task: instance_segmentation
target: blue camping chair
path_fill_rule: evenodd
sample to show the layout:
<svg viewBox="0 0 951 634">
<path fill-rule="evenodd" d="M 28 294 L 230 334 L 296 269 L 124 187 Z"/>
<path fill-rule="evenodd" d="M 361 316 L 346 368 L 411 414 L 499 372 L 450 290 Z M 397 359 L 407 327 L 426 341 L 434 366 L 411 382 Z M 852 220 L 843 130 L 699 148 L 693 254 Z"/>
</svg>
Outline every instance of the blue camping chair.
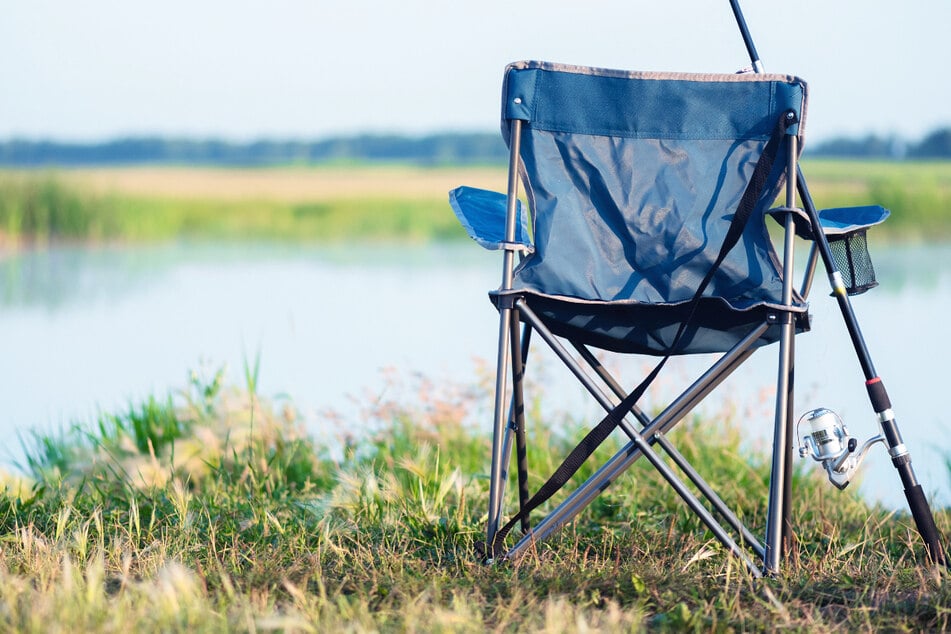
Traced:
<svg viewBox="0 0 951 634">
<path fill-rule="evenodd" d="M 641 73 L 523 61 L 506 67 L 502 99 L 502 133 L 510 151 L 507 195 L 462 187 L 450 193 L 450 202 L 469 234 L 483 246 L 503 250 L 502 286 L 489 295 L 501 314 L 485 558 L 514 557 L 573 518 L 640 457 L 646 458 L 721 542 L 756 574 L 777 572 L 790 540 L 791 457 L 793 442 L 793 338 L 809 329 L 807 294 L 820 257 L 829 271 L 835 296 L 848 307 L 848 295 L 874 287 L 874 273 L 864 247 L 865 230 L 889 215 L 880 206 L 816 212 L 798 174 L 807 92 L 804 81 L 785 75 Z M 672 445 L 666 434 L 761 346 L 778 342 L 778 372 L 772 460 L 764 539 L 758 540 Z M 528 490 L 525 459 L 524 364 L 533 332 L 549 346 L 607 413 L 534 496 Z M 871 443 L 886 441 L 895 460 L 906 461 L 902 477 L 920 529 L 935 559 L 942 558 L 934 523 L 898 433 L 883 389 L 869 362 L 870 394 L 886 433 L 858 447 L 832 412 L 818 410 L 807 415 L 803 450 L 823 464 L 834 484 L 845 487 Z M 637 403 L 671 356 L 718 352 L 715 363 L 656 416 L 648 416 Z M 611 432 L 620 428 L 628 443 L 538 523 L 530 524 L 528 515 L 561 488 Z M 656 365 L 634 389 L 621 387 L 591 349 L 657 357 Z M 502 506 L 513 442 L 517 459 L 519 510 L 504 524 Z M 794 236 L 812 241 L 805 278 L 799 287 L 793 283 Z M 781 257 L 774 249 L 766 226 L 771 215 L 785 231 Z M 519 524 L 523 535 L 509 546 L 505 538 Z M 840 251 L 848 268 L 844 277 L 833 257 Z M 523 183 L 528 213 L 519 202 L 518 180 Z M 804 208 L 797 207 L 797 189 L 803 193 Z M 770 208 L 782 192 L 782 206 Z"/>
</svg>

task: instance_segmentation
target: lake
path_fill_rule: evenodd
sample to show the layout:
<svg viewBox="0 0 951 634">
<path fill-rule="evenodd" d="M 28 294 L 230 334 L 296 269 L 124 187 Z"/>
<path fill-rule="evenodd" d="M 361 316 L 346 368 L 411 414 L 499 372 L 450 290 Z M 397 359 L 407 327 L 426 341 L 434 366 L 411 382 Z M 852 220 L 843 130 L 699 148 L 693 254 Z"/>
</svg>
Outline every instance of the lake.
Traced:
<svg viewBox="0 0 951 634">
<path fill-rule="evenodd" d="M 288 395 L 313 433 L 321 435 L 324 410 L 355 411 L 361 398 L 375 398 L 388 388 L 388 369 L 405 376 L 422 373 L 435 381 L 472 382 L 479 360 L 494 365 L 498 315 L 485 296 L 500 280 L 500 257 L 469 243 L 419 246 L 378 246 L 220 245 L 179 243 L 98 247 L 67 246 L 0 254 L 0 430 L 7 438 L 4 463 L 11 464 L 23 458 L 17 436 L 30 429 L 55 430 L 77 421 L 93 421 L 98 411 L 118 411 L 153 394 L 162 396 L 186 386 L 191 370 L 209 374 L 225 366 L 229 382 L 241 384 L 245 366 L 260 358 L 259 392 L 267 396 Z M 881 286 L 852 300 L 877 368 L 886 382 L 900 426 L 925 489 L 941 505 L 951 504 L 946 456 L 951 450 L 951 426 L 942 404 L 944 364 L 951 350 L 944 328 L 951 309 L 951 245 L 879 245 L 871 250 Z M 813 331 L 797 338 L 797 414 L 822 406 L 836 410 L 860 441 L 878 432 L 877 422 L 866 401 L 863 378 L 824 278 L 817 279 L 812 297 Z M 764 403 L 773 388 L 776 371 L 775 345 L 761 350 L 720 389 L 724 396 L 703 408 L 704 415 L 719 416 L 725 399 L 735 409 L 753 445 L 771 439 L 772 408 Z M 898 508 L 904 504 L 899 481 L 882 446 L 875 446 L 865 464 L 862 490 L 867 497 Z M 543 362 L 554 406 L 577 417 L 598 414 L 558 364 Z M 652 398 L 663 399 L 696 372 L 703 360 L 692 359 L 653 389 Z"/>
</svg>

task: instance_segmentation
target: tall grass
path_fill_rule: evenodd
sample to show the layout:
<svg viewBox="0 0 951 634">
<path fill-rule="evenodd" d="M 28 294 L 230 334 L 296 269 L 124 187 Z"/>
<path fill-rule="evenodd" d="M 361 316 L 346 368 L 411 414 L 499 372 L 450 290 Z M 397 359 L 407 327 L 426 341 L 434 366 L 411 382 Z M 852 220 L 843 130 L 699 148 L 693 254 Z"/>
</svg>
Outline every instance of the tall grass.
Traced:
<svg viewBox="0 0 951 634">
<path fill-rule="evenodd" d="M 121 240 L 142 241 L 184 238 L 238 240 L 280 240 L 325 242 L 356 238 L 367 240 L 423 241 L 459 238 L 465 234 L 448 208 L 444 193 L 435 191 L 429 196 L 380 193 L 354 194 L 311 200 L 288 200 L 280 198 L 234 198 L 223 192 L 220 198 L 204 196 L 192 198 L 113 191 L 103 193 L 52 173 L 40 174 L 0 174 L 0 243 L 43 243 L 66 240 L 105 241 Z"/>
<path fill-rule="evenodd" d="M 68 239 L 104 239 L 118 236 L 121 232 L 121 225 L 118 221 L 119 212 L 116 201 L 104 197 L 94 196 L 66 185 L 50 172 L 26 178 L 0 178 L 0 242 L 25 238 L 33 240 Z"/>
<path fill-rule="evenodd" d="M 45 241 L 53 239 L 114 240 L 160 240 L 187 237 L 207 239 L 325 241 L 353 239 L 415 241 L 459 239 L 465 235 L 449 209 L 445 194 L 451 187 L 467 183 L 503 190 L 504 170 L 473 169 L 469 179 L 464 170 L 354 166 L 348 168 L 328 167 L 245 170 L 141 170 L 91 170 L 59 173 L 0 172 L 0 241 Z M 893 210 L 891 219 L 873 232 L 873 237 L 946 239 L 951 236 L 951 162 L 920 163 L 807 160 L 803 166 L 816 203 L 821 207 L 880 204 Z"/>
<path fill-rule="evenodd" d="M 799 538 L 785 576 L 756 583 L 711 537 L 646 466 L 639 463 L 576 522 L 516 562 L 484 567 L 473 554 L 485 520 L 489 442 L 478 425 L 490 403 L 480 389 L 420 381 L 400 397 L 369 401 L 361 421 L 345 421 L 329 413 L 323 424 L 342 431 L 338 444 L 318 445 L 302 432 L 288 403 L 269 403 L 253 392 L 221 386 L 220 377 L 195 381 L 174 400 L 152 399 L 102 423 L 40 442 L 28 465 L 32 487 L 9 488 L 0 499 L 0 630 L 14 632 L 83 631 L 411 631 L 578 631 L 909 630 L 948 628 L 951 600 L 945 574 L 924 561 L 908 517 L 871 506 L 805 472 L 797 473 L 795 519 Z M 696 422 L 672 437 L 753 524 L 760 525 L 767 468 L 765 458 L 742 449 L 735 427 Z M 558 434 L 542 425 L 531 429 L 529 462 L 535 479 L 572 445 L 578 434 Z M 947 510 L 937 517 L 941 531 L 949 530 Z"/>
<path fill-rule="evenodd" d="M 951 162 L 838 161 L 825 159 L 804 162 L 804 170 L 817 205 L 829 208 L 833 207 L 878 204 L 891 210 L 892 214 L 885 224 L 874 229 L 875 238 L 888 236 L 919 239 L 946 239 L 951 237 Z"/>
</svg>

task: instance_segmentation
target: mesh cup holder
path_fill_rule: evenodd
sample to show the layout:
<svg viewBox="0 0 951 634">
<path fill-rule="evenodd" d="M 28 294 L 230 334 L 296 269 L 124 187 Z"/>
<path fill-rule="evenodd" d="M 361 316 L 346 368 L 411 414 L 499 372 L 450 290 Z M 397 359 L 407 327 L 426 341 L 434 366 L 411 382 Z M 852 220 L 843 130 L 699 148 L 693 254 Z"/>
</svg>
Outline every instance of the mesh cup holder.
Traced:
<svg viewBox="0 0 951 634">
<path fill-rule="evenodd" d="M 852 296 L 861 294 L 878 285 L 868 249 L 865 227 L 851 232 L 827 236 L 832 255 L 842 276 L 847 294 Z"/>
</svg>

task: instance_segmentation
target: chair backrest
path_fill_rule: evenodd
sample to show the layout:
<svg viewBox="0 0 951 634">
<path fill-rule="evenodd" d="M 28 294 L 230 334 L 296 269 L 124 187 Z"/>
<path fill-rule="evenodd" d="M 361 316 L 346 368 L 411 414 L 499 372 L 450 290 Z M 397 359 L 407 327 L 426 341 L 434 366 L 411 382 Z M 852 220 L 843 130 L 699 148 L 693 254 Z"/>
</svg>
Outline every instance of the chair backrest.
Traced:
<svg viewBox="0 0 951 634">
<path fill-rule="evenodd" d="M 503 95 L 503 135 L 509 144 L 513 119 L 521 120 L 520 169 L 531 211 L 535 252 L 516 269 L 515 290 L 582 301 L 642 304 L 675 304 L 689 301 L 715 261 L 736 208 L 780 116 L 791 108 L 800 122 L 786 133 L 802 135 L 806 95 L 805 82 L 786 75 L 639 73 L 535 62 L 520 62 L 507 66 Z M 739 244 L 727 255 L 703 295 L 723 299 L 734 309 L 782 302 L 782 274 L 764 222 L 765 213 L 783 186 L 787 155 L 782 150 L 776 160 Z"/>
</svg>

